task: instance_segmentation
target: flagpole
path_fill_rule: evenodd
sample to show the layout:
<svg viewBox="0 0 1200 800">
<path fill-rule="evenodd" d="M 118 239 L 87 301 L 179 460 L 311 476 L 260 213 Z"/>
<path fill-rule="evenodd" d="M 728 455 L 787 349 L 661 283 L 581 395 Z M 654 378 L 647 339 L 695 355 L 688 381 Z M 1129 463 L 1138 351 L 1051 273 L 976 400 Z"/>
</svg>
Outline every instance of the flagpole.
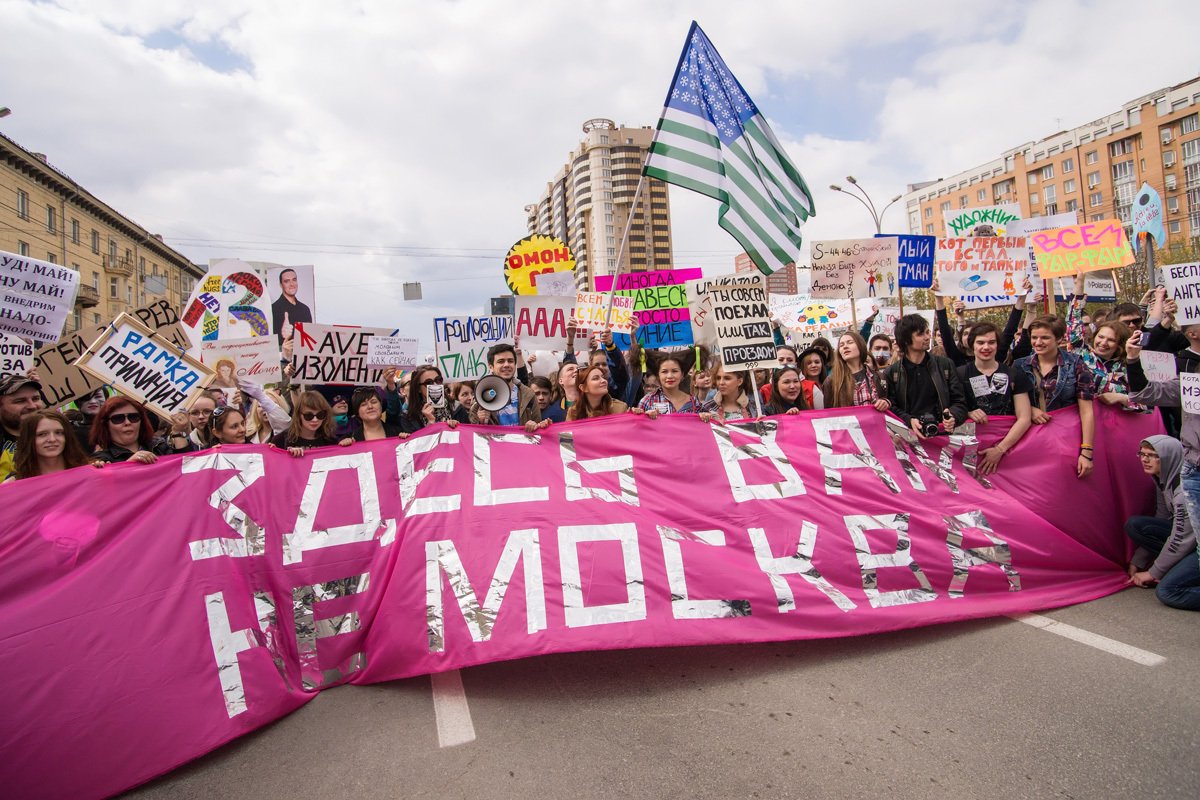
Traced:
<svg viewBox="0 0 1200 800">
<path fill-rule="evenodd" d="M 622 267 L 622 261 L 642 190 L 646 179 L 644 173 L 642 173 L 636 186 L 628 217 L 618 251 L 616 271 L 613 275 L 613 281 L 609 291 L 605 314 L 605 329 L 611 328 L 611 312 L 619 277 Z"/>
</svg>

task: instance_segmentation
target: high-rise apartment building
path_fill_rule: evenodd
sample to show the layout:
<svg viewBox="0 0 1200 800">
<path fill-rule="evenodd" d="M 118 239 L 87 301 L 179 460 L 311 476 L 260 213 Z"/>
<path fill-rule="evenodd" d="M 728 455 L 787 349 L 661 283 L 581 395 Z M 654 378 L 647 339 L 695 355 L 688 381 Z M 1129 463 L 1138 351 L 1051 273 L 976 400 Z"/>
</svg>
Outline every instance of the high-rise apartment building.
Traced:
<svg viewBox="0 0 1200 800">
<path fill-rule="evenodd" d="M 0 134 L 0 250 L 68 266 L 81 273 L 81 284 L 73 315 L 67 317 L 66 332 L 107 321 L 121 313 L 164 298 L 178 309 L 185 302 L 204 270 L 167 245 L 163 241 L 91 194 L 58 168 L 50 165 L 44 155 L 26 150 L 12 140 Z"/>
<path fill-rule="evenodd" d="M 547 186 L 539 202 L 526 206 L 528 233 L 554 236 L 569 244 L 577 263 L 577 287 L 591 289 L 597 276 L 618 272 L 663 269 L 672 267 L 670 214 L 667 184 L 647 177 L 636 209 L 631 205 L 654 130 L 650 127 L 630 128 L 616 125 L 612 120 L 597 118 L 583 124 L 584 139 Z M 618 265 L 620 242 L 631 212 L 634 216 L 626 252 Z"/>
<path fill-rule="evenodd" d="M 1129 225 L 1133 200 L 1143 181 L 1156 189 L 1162 198 L 1167 241 L 1159 245 L 1179 249 L 1200 240 L 1200 77 L 1179 85 L 1157 90 L 1124 104 L 1120 110 L 1086 124 L 1010 149 L 994 160 L 948 178 L 911 185 L 904 198 L 910 233 L 944 236 L 944 211 L 1008 203 L 1018 203 L 1024 217 L 1076 211 L 1080 223 L 1114 217 Z"/>
</svg>

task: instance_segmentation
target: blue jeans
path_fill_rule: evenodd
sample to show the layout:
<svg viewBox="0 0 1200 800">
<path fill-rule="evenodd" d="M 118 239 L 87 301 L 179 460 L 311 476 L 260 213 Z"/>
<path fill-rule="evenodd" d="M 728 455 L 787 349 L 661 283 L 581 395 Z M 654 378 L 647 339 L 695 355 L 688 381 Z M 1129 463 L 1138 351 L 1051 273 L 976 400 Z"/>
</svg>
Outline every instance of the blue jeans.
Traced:
<svg viewBox="0 0 1200 800">
<path fill-rule="evenodd" d="M 1200 555 L 1189 553 L 1164 576 L 1157 587 L 1157 595 L 1161 602 L 1171 607 L 1188 610 L 1200 610 Z M 1184 490 L 1188 514 L 1194 530 L 1200 530 L 1197 524 L 1200 523 L 1200 468 L 1190 463 L 1185 463 L 1182 472 L 1182 486 Z"/>
</svg>

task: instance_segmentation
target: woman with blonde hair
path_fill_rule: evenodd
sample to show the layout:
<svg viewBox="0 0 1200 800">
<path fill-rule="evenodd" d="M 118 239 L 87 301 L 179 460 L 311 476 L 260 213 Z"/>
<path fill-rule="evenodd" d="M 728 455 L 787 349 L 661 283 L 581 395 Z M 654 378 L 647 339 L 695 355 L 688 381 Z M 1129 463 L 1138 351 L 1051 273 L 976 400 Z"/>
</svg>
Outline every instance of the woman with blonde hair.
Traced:
<svg viewBox="0 0 1200 800">
<path fill-rule="evenodd" d="M 866 341 L 858 332 L 848 331 L 840 336 L 834 353 L 832 371 L 821 387 L 826 407 L 872 406 L 881 413 L 891 407 L 886 395 L 885 387 L 873 365 Z"/>
<path fill-rule="evenodd" d="M 330 405 L 323 395 L 314 391 L 304 391 L 300 396 L 289 428 L 272 439 L 271 444 L 276 447 L 286 449 L 294 457 L 302 457 L 308 448 L 328 446 L 340 443 L 335 437 L 335 423 Z"/>
<path fill-rule="evenodd" d="M 568 421 L 619 414 L 629 410 L 627 404 L 610 396 L 608 389 L 608 383 L 605 367 L 597 365 L 587 367 L 578 371 L 575 384 L 578 399 L 567 411 L 566 417 Z"/>
</svg>

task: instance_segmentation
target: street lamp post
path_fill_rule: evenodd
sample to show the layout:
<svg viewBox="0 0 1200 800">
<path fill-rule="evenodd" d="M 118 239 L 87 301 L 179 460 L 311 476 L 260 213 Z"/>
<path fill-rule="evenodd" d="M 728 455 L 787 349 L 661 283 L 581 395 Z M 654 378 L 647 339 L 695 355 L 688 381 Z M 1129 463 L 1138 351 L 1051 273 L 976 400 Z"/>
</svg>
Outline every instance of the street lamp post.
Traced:
<svg viewBox="0 0 1200 800">
<path fill-rule="evenodd" d="M 11 109 L 7 107 L 0 107 L 0 118 L 8 117 L 11 113 Z"/>
<path fill-rule="evenodd" d="M 903 195 L 898 195 L 893 198 L 879 212 L 868 193 L 860 186 L 854 176 L 848 175 L 845 180 L 858 192 L 852 192 L 836 184 L 831 184 L 829 188 L 834 191 L 846 194 L 859 201 L 868 211 L 874 223 L 877 235 L 882 233 L 882 219 L 891 206 L 901 199 Z M 900 314 L 903 314 L 903 288 L 897 287 Z"/>
</svg>

